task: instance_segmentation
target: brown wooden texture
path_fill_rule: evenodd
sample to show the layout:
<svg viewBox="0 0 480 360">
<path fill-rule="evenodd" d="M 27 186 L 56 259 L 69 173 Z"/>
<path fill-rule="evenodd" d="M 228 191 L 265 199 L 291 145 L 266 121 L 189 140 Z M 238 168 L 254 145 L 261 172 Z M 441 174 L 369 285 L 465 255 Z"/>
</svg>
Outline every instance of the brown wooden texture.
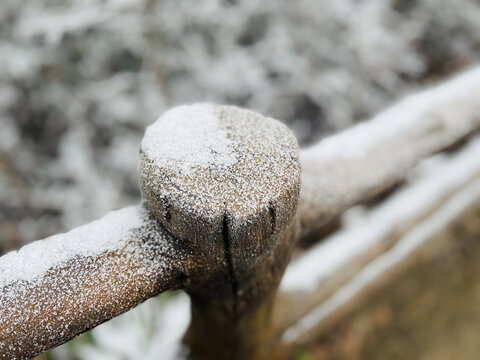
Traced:
<svg viewBox="0 0 480 360">
<path fill-rule="evenodd" d="M 142 224 L 127 230 L 112 247 L 98 248 L 96 252 L 73 252 L 70 258 L 62 258 L 53 266 L 26 280 L 12 275 L 12 255 L 0 261 L 0 288 L 0 353 L 3 359 L 24 359 L 52 347 L 129 309 L 149 297 L 170 288 L 185 288 L 193 298 L 193 321 L 186 339 L 198 358 L 210 358 L 216 354 L 230 354 L 229 358 L 259 358 L 268 344 L 271 302 L 297 239 L 308 234 L 352 205 L 372 197 L 401 180 L 418 161 L 454 144 L 480 128 L 480 91 L 479 70 L 476 69 L 439 87 L 409 98 L 370 122 L 324 141 L 316 147 L 302 152 L 300 156 L 302 166 L 301 183 L 297 144 L 292 134 L 281 123 L 244 109 L 203 104 L 172 117 L 185 123 L 192 136 L 201 135 L 199 139 L 182 139 L 172 122 L 160 119 L 160 132 L 149 130 L 142 144 L 140 178 L 147 211 L 141 210 Z M 113 235 L 118 224 L 103 220 L 105 227 L 98 236 L 104 238 L 109 226 Z M 30 250 L 26 249 L 15 255 L 21 264 Z M 177 154 L 159 146 L 170 141 Z M 206 121 L 207 127 L 197 127 L 197 115 Z M 220 333 L 225 343 L 215 341 Z M 72 242 L 81 245 L 81 238 L 75 238 Z"/>
<path fill-rule="evenodd" d="M 12 360 L 17 359 L 26 359 L 57 345 L 130 309 L 149 298 L 168 289 L 181 288 L 192 267 L 193 261 L 165 230 L 144 210 L 139 208 L 134 214 L 142 218 L 139 227 L 130 229 L 116 246 L 89 255 L 73 254 L 65 261 L 61 261 L 40 276 L 30 280 L 24 280 L 21 275 L 17 281 L 12 281 L 0 288 L 0 358 Z M 109 232 L 109 227 L 120 225 L 105 217 L 92 225 L 86 225 L 86 231 L 90 226 L 94 238 L 100 224 L 102 231 Z M 50 254 L 43 254 L 37 249 L 30 254 L 28 246 L 23 251 L 9 255 L 18 258 L 32 255 L 32 262 L 36 257 Z M 65 241 L 71 240 L 66 233 Z M 50 241 L 46 239 L 35 245 Z"/>
<path fill-rule="evenodd" d="M 148 129 L 142 145 L 140 173 L 143 193 L 149 207 L 163 225 L 189 247 L 196 258 L 202 258 L 210 266 L 201 279 L 189 282 L 187 290 L 192 299 L 192 323 L 186 338 L 194 357 L 198 359 L 224 358 L 237 359 L 259 357 L 265 349 L 270 325 L 271 304 L 275 290 L 288 263 L 298 227 L 298 223 L 293 223 L 300 186 L 300 169 L 298 159 L 298 145 L 292 133 L 281 123 L 248 110 L 227 106 L 198 104 L 174 109 L 162 116 L 157 124 Z M 181 117 L 186 128 L 194 128 L 208 139 L 216 139 L 217 143 L 198 142 L 196 132 L 176 139 L 179 152 L 188 149 L 186 162 L 178 161 L 177 152 L 157 144 L 163 140 L 167 141 L 177 133 L 176 121 Z M 221 157 L 218 153 L 218 147 L 225 152 Z"/>
<path fill-rule="evenodd" d="M 277 348 L 276 359 L 289 359 L 299 357 L 322 360 L 333 359 L 342 360 L 383 359 L 387 358 L 395 360 L 412 359 L 426 360 L 431 359 L 447 360 L 456 358 L 469 359 L 477 359 L 480 352 L 478 337 L 480 318 L 478 303 L 480 299 L 480 286 L 478 280 L 480 273 L 480 205 L 478 201 L 462 213 L 458 218 L 432 237 L 431 241 L 421 248 L 403 264 L 394 271 L 388 273 L 385 278 L 364 290 L 355 303 L 327 324 L 311 332 L 308 339 L 293 346 Z"/>
<path fill-rule="evenodd" d="M 421 160 L 455 144 L 460 140 L 480 129 L 480 68 L 476 68 L 441 85 L 406 98 L 369 121 L 326 139 L 313 147 L 301 151 L 300 156 L 302 168 L 302 184 L 298 212 L 302 225 L 302 232 L 305 236 L 351 206 L 373 197 L 396 184 L 403 179 L 411 168 Z"/>
</svg>

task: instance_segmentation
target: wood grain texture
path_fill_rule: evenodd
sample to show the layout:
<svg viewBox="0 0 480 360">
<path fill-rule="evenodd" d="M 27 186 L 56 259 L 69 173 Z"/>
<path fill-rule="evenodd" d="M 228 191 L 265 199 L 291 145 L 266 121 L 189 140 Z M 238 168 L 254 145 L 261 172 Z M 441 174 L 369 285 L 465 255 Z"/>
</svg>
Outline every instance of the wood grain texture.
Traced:
<svg viewBox="0 0 480 360">
<path fill-rule="evenodd" d="M 268 344 L 272 304 L 278 284 L 290 258 L 295 242 L 349 207 L 375 195 L 402 179 L 415 164 L 434 153 L 451 146 L 480 128 L 480 69 L 475 69 L 444 85 L 408 98 L 368 123 L 334 136 L 299 154 L 296 140 L 285 126 L 276 121 L 245 109 L 203 104 L 182 113 L 182 120 L 187 126 L 191 125 L 190 138 L 182 139 L 176 129 L 160 119 L 156 126 L 161 130 L 164 125 L 173 131 L 147 131 L 141 150 L 140 179 L 145 205 L 138 208 L 139 224 L 120 235 L 113 247 L 99 247 L 96 252 L 72 252 L 70 257 L 59 259 L 52 267 L 35 272 L 35 276 L 15 280 L 14 259 L 24 263 L 28 249 L 0 260 L 0 359 L 25 359 L 68 340 L 76 335 L 128 310 L 148 298 L 168 289 L 185 288 L 193 298 L 193 321 L 186 339 L 199 359 L 230 353 L 230 358 L 259 358 Z M 110 230 L 113 235 L 118 225 L 103 219 L 100 239 Z M 197 114 L 207 119 L 207 128 L 195 122 Z M 89 238 L 95 237 L 99 222 L 91 228 Z M 171 145 L 177 152 L 161 146 L 164 142 Z M 81 248 L 81 238 L 71 240 Z M 224 340 L 222 344 L 214 340 L 219 336 Z"/>
<path fill-rule="evenodd" d="M 142 144 L 140 174 L 143 194 L 150 209 L 170 232 L 184 241 L 196 258 L 200 258 L 211 267 L 208 280 L 197 279 L 188 284 L 187 289 L 192 299 L 192 322 L 186 338 L 195 359 L 227 358 L 232 359 L 258 358 L 265 351 L 270 325 L 271 303 L 297 237 L 298 224 L 294 219 L 300 188 L 300 168 L 298 158 L 298 145 L 292 133 L 280 122 L 251 111 L 230 106 L 218 106 L 207 104 L 196 104 L 172 109 L 161 117 L 147 132 Z M 167 142 L 177 134 L 176 142 L 170 146 L 178 147 L 177 151 L 159 144 L 162 140 Z M 177 127 L 180 117 L 185 128 L 196 130 L 183 136 Z M 177 159 L 178 152 L 183 152 L 184 159 Z"/>
<path fill-rule="evenodd" d="M 137 215 L 142 218 L 139 227 L 131 229 L 109 249 L 86 256 L 73 253 L 71 257 L 56 264 L 51 268 L 30 280 L 20 280 L 3 283 L 0 289 L 0 358 L 12 360 L 27 359 L 37 354 L 67 341 L 79 334 L 125 312 L 149 298 L 165 290 L 183 287 L 183 281 L 187 277 L 193 262 L 156 220 L 143 209 L 138 209 Z M 94 223 L 101 226 L 102 230 L 108 232 L 110 226 L 118 226 L 117 222 L 109 224 L 109 217 Z M 21 252 L 9 255 L 17 258 L 28 256 L 28 247 Z M 86 231 L 91 227 L 93 238 L 97 227 L 91 225 L 86 225 Z M 34 256 L 39 257 L 43 255 L 36 248 Z M 49 238 L 39 242 L 49 242 Z"/>
<path fill-rule="evenodd" d="M 325 139 L 315 146 L 301 151 L 302 183 L 298 212 L 302 225 L 302 233 L 306 236 L 349 207 L 374 196 L 389 188 L 403 179 L 411 168 L 423 159 L 454 144 L 480 129 L 480 66 L 436 87 L 417 94 L 411 95 L 367 122 L 359 124 L 344 132 Z"/>
</svg>

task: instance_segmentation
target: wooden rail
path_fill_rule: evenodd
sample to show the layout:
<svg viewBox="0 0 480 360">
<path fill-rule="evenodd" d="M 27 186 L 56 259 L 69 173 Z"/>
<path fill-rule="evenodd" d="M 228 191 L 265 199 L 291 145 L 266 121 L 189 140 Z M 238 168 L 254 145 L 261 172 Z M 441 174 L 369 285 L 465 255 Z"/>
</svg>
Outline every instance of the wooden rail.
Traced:
<svg viewBox="0 0 480 360">
<path fill-rule="evenodd" d="M 299 151 L 294 137 L 282 123 L 253 112 L 235 107 L 200 104 L 172 109 L 148 129 L 141 146 L 140 179 L 144 201 L 141 205 L 114 212 L 97 221 L 64 234 L 41 240 L 0 258 L 0 359 L 28 359 L 128 310 L 148 298 L 168 289 L 185 289 L 192 297 L 192 322 L 184 340 L 197 359 L 219 358 L 248 359 L 264 358 L 277 344 L 301 340 L 320 320 L 319 315 L 300 320 L 310 312 L 323 313 L 315 307 L 328 297 L 328 292 L 315 291 L 323 276 L 335 279 L 330 292 L 353 280 L 354 273 L 377 255 L 392 246 L 381 244 L 393 231 L 398 239 L 423 216 L 441 204 L 433 200 L 421 202 L 425 205 L 411 218 L 402 218 L 401 230 L 386 229 L 371 246 L 360 249 L 366 254 L 343 259 L 354 267 L 336 278 L 335 269 L 311 271 L 313 287 L 307 290 L 309 301 L 300 301 L 296 311 L 286 315 L 277 311 L 279 303 L 288 303 L 288 296 L 275 297 L 277 288 L 298 241 L 353 205 L 377 195 L 403 179 L 417 163 L 451 146 L 480 130 L 480 69 L 474 69 L 444 84 L 406 99 L 374 119 L 323 141 L 313 148 Z M 470 171 L 443 187 L 435 199 L 445 199 L 479 177 L 478 163 L 473 162 Z M 439 171 L 449 172 L 472 159 L 479 151 L 476 142 Z M 282 289 L 294 289 L 296 278 L 288 274 Z M 302 268 L 301 260 L 297 260 L 291 270 Z"/>
</svg>

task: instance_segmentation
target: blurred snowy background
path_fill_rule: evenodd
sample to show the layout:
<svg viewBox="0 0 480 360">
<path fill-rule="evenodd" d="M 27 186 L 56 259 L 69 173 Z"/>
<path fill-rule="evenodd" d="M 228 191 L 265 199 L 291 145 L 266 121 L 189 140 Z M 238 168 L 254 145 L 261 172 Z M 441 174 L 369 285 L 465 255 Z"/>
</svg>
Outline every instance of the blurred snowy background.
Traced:
<svg viewBox="0 0 480 360">
<path fill-rule="evenodd" d="M 302 145 L 307 145 L 325 136 L 368 118 L 403 95 L 437 81 L 478 61 L 480 57 L 480 2 L 476 0 L 263 0 L 156 1 L 152 0 L 1 0 L 0 5 L 0 254 L 32 241 L 88 222 L 115 208 L 138 202 L 140 198 L 136 173 L 139 144 L 145 128 L 167 109 L 177 104 L 206 101 L 244 106 L 284 121 L 295 131 Z M 136 359 L 127 355 L 113 359 Z"/>
</svg>

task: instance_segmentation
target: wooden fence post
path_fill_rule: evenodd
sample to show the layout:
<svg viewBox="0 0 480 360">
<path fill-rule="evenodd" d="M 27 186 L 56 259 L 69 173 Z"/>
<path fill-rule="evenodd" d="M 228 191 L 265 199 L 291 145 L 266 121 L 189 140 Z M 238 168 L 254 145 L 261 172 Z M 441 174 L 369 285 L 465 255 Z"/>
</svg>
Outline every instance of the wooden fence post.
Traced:
<svg viewBox="0 0 480 360">
<path fill-rule="evenodd" d="M 279 281 L 288 262 L 296 239 L 308 234 L 349 207 L 372 197 L 404 178 L 410 169 L 421 160 L 470 136 L 480 128 L 479 107 L 480 67 L 444 84 L 406 99 L 369 122 L 332 137 L 301 153 L 302 175 L 300 171 L 298 145 L 290 131 L 281 123 L 245 109 L 205 104 L 178 107 L 166 113 L 148 129 L 142 142 L 140 158 L 140 179 L 144 200 L 142 205 L 114 212 L 97 221 L 66 233 L 42 240 L 0 258 L 0 359 L 26 359 L 57 345 L 130 309 L 148 298 L 168 289 L 186 289 L 192 299 L 192 322 L 185 339 L 195 359 L 261 359 L 269 352 L 269 343 L 276 336 L 269 333 L 272 304 Z"/>
<path fill-rule="evenodd" d="M 247 110 L 235 107 L 199 104 L 176 108 L 164 114 L 160 120 L 148 128 L 142 143 L 140 173 L 142 190 L 146 204 L 164 226 L 198 259 L 197 276 L 190 277 L 186 288 L 192 299 L 192 322 L 186 338 L 195 359 L 227 358 L 232 359 L 261 358 L 267 344 L 272 299 L 288 261 L 298 226 L 292 226 L 300 189 L 300 171 L 297 142 L 286 126 L 275 120 Z"/>
</svg>

